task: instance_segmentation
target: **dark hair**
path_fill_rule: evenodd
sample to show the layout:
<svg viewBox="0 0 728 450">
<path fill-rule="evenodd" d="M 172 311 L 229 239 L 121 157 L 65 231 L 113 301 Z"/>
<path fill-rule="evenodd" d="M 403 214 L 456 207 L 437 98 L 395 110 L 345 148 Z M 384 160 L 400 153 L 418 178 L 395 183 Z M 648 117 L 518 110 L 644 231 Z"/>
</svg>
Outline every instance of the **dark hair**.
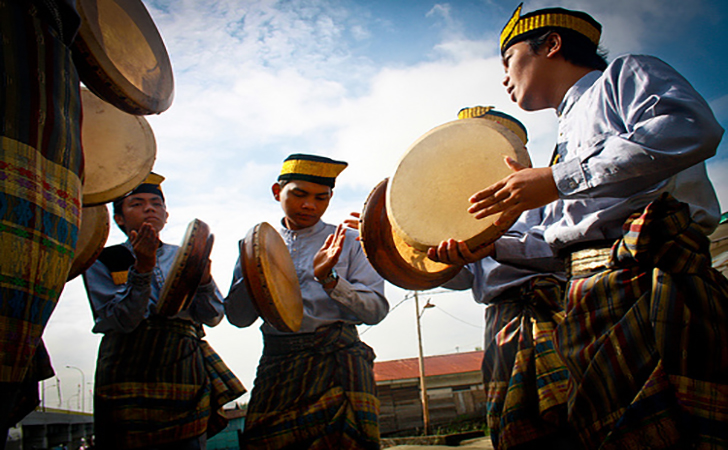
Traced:
<svg viewBox="0 0 728 450">
<path fill-rule="evenodd" d="M 282 190 L 290 181 L 296 181 L 294 180 L 288 179 L 284 179 L 282 180 L 278 180 L 277 182 L 279 185 Z M 329 186 L 332 192 L 333 192 L 334 188 Z M 315 184 L 319 184 L 321 183 L 317 183 Z"/>
<path fill-rule="evenodd" d="M 533 52 L 538 52 L 541 47 L 545 44 L 549 36 L 554 32 L 559 34 L 562 40 L 561 53 L 565 60 L 579 66 L 590 68 L 596 70 L 604 71 L 608 65 L 606 59 L 607 51 L 595 45 L 586 37 L 580 33 L 566 28 L 549 28 L 544 33 L 543 29 L 538 30 L 540 33 L 529 36 L 524 39 L 529 45 Z"/>
</svg>

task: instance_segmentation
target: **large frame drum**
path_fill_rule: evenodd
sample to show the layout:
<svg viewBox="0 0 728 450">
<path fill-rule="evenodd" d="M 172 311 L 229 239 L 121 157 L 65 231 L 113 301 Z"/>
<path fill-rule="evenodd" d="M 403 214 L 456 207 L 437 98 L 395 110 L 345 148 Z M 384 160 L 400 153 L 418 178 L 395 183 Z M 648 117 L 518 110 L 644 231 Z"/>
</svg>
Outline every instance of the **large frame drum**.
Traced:
<svg viewBox="0 0 728 450">
<path fill-rule="evenodd" d="M 389 181 L 386 194 L 387 215 L 396 233 L 409 245 L 423 252 L 449 238 L 465 242 L 471 250 L 494 241 L 504 233 L 516 220 L 498 226 L 494 225 L 500 214 L 478 220 L 468 212 L 470 196 L 512 173 L 503 160 L 506 155 L 526 166 L 531 166 L 530 158 L 522 141 L 517 135 L 500 123 L 478 118 L 469 118 L 446 123 L 431 130 L 414 142 L 402 157 L 394 174 Z"/>
<path fill-rule="evenodd" d="M 83 206 L 92 206 L 110 202 L 132 191 L 142 183 L 152 170 L 156 157 L 156 142 L 151 128 L 144 117 L 132 115 L 119 110 L 84 88 L 81 96 L 83 109 L 82 142 L 84 155 Z"/>
<path fill-rule="evenodd" d="M 195 218 L 188 226 L 182 243 L 176 255 L 161 292 L 157 304 L 157 313 L 163 316 L 171 317 L 188 308 L 200 283 L 208 264 L 215 236 L 210 233 L 210 227 L 204 222 Z"/>
<path fill-rule="evenodd" d="M 290 332 L 297 332 L 300 328 L 303 316 L 303 303 L 300 285 L 294 265 L 288 249 L 279 233 L 267 222 L 261 222 L 251 229 L 241 243 L 240 252 L 241 263 L 245 283 L 254 305 L 260 316 L 279 331 Z"/>
<path fill-rule="evenodd" d="M 174 86 L 172 67 L 163 41 L 153 21 L 141 0 L 77 0 L 76 5 L 81 18 L 81 25 L 73 46 L 74 61 L 82 82 L 99 97 L 125 112 L 139 115 L 158 114 L 168 109 L 173 100 Z"/>
</svg>

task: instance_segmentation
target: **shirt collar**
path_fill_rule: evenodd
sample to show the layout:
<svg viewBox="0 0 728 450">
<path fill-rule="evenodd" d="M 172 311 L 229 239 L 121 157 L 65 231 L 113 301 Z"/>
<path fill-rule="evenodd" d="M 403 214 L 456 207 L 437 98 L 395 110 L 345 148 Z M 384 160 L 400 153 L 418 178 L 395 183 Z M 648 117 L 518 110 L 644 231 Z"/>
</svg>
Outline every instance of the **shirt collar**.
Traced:
<svg viewBox="0 0 728 450">
<path fill-rule="evenodd" d="M 574 84 L 567 92 L 557 110 L 557 115 L 560 117 L 568 113 L 569 111 L 586 90 L 590 88 L 603 73 L 602 71 L 594 70 L 585 75 Z"/>
<path fill-rule="evenodd" d="M 313 226 L 298 230 L 291 230 L 285 227 L 285 219 L 281 219 L 280 230 L 281 235 L 286 236 L 295 236 L 304 237 L 313 235 L 319 232 L 325 228 L 326 224 L 321 220 L 320 220 Z"/>
</svg>

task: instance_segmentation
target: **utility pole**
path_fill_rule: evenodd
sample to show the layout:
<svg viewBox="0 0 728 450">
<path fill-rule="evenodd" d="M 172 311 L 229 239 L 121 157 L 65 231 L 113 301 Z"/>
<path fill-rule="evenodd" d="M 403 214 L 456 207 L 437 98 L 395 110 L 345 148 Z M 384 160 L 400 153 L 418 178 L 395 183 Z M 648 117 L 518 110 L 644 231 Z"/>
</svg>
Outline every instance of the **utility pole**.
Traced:
<svg viewBox="0 0 728 450">
<path fill-rule="evenodd" d="M 428 400 L 425 376 L 423 353 L 422 339 L 420 321 L 421 314 L 419 308 L 418 296 L 417 291 L 414 291 L 414 295 L 416 310 L 416 320 L 419 349 L 419 364 L 420 384 L 421 398 L 423 413 L 424 435 L 429 435 L 429 424 L 430 420 L 429 413 L 429 404 Z M 435 306 L 428 303 L 427 307 Z"/>
</svg>

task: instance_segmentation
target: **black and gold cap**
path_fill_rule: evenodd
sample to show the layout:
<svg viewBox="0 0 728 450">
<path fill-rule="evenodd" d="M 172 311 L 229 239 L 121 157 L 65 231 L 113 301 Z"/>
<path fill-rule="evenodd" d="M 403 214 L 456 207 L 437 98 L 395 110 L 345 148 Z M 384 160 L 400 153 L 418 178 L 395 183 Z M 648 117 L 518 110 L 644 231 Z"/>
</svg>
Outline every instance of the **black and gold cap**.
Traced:
<svg viewBox="0 0 728 450">
<path fill-rule="evenodd" d="M 336 178 L 348 165 L 346 162 L 333 160 L 329 158 L 316 155 L 304 154 L 292 154 L 285 159 L 279 176 L 277 181 L 292 180 L 299 180 L 308 181 L 328 186 L 333 188 L 335 184 Z"/>
<path fill-rule="evenodd" d="M 481 118 L 493 121 L 504 126 L 514 133 L 523 143 L 525 146 L 528 140 L 526 128 L 522 123 L 510 115 L 497 111 L 491 106 L 474 106 L 476 107 L 463 108 L 458 113 L 458 119 L 475 118 Z"/>
<path fill-rule="evenodd" d="M 118 207 L 125 198 L 131 195 L 141 193 L 149 193 L 159 195 L 164 201 L 164 196 L 161 187 L 161 183 L 164 181 L 165 177 L 155 173 L 151 172 L 139 186 L 127 194 L 115 200 L 114 201 L 114 206 Z"/>
<path fill-rule="evenodd" d="M 508 47 L 529 37 L 535 32 L 544 28 L 560 28 L 572 30 L 586 37 L 595 47 L 599 45 L 602 26 L 589 15 L 583 12 L 569 10 L 561 8 L 550 8 L 534 11 L 521 16 L 522 2 L 516 9 L 502 31 L 500 37 L 500 50 L 502 56 Z"/>
</svg>

